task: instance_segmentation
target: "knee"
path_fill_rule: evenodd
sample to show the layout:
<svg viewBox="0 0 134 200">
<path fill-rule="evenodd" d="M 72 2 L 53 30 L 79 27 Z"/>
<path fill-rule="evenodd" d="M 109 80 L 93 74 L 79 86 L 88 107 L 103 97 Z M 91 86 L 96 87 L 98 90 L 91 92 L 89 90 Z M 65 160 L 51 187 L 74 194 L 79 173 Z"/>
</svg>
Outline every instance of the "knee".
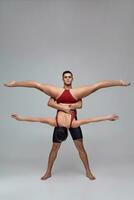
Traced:
<svg viewBox="0 0 134 200">
<path fill-rule="evenodd" d="M 52 151 L 57 152 L 58 152 L 59 148 L 60 148 L 60 144 L 59 143 L 57 144 L 53 144 Z"/>
<path fill-rule="evenodd" d="M 80 147 L 77 149 L 79 153 L 85 153 L 85 151 L 83 147 Z"/>
<path fill-rule="evenodd" d="M 83 146 L 84 145 L 78 145 L 80 144 L 76 145 L 76 147 L 79 153 L 81 153 L 85 152 L 85 150 Z"/>
<path fill-rule="evenodd" d="M 41 83 L 40 83 L 36 81 L 34 81 L 34 84 L 37 89 L 41 89 Z"/>
</svg>

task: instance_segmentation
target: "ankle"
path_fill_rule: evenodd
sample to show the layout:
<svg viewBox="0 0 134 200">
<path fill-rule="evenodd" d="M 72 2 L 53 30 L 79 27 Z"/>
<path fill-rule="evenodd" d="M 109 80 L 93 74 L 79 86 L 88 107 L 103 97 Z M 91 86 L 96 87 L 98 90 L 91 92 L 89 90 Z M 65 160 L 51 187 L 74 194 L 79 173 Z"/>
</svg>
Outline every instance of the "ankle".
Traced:
<svg viewBox="0 0 134 200">
<path fill-rule="evenodd" d="M 47 170 L 45 174 L 51 174 L 51 170 Z"/>
</svg>

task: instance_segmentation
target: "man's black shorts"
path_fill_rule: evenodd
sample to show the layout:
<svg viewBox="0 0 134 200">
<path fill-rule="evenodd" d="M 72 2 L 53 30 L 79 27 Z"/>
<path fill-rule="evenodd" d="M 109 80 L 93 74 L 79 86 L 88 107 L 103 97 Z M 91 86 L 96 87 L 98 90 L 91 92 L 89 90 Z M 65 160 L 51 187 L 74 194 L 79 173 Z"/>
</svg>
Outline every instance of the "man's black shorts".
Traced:
<svg viewBox="0 0 134 200">
<path fill-rule="evenodd" d="M 83 137 L 81 127 L 80 126 L 76 128 L 69 128 L 69 131 L 73 140 L 82 139 Z M 56 127 L 54 128 L 53 137 L 53 142 L 56 143 L 60 143 L 57 139 L 56 135 L 57 133 L 58 127 Z M 77 121 L 77 116 L 75 118 Z"/>
</svg>

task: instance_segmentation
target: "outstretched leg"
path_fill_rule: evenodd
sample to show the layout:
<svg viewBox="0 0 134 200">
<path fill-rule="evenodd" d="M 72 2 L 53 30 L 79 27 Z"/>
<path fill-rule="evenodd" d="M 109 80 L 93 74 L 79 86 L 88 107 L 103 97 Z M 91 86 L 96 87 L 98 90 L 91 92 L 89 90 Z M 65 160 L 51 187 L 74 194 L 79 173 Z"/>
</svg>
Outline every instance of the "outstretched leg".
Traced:
<svg viewBox="0 0 134 200">
<path fill-rule="evenodd" d="M 94 84 L 84 86 L 77 88 L 75 88 L 71 89 L 71 92 L 73 96 L 77 99 L 81 99 L 89 95 L 99 89 L 108 87 L 119 86 L 128 86 L 131 84 L 129 83 L 128 83 L 122 80 L 105 80 L 98 82 Z"/>
<path fill-rule="evenodd" d="M 84 165 L 86 171 L 86 175 L 89 179 L 93 180 L 96 179 L 93 175 L 90 169 L 88 159 L 87 154 L 84 147 L 83 142 L 83 140 L 81 139 L 76 139 L 78 140 L 74 140 L 74 143 L 79 153 L 79 155 Z"/>
<path fill-rule="evenodd" d="M 52 98 L 56 98 L 59 94 L 61 90 L 61 89 L 51 85 L 40 83 L 36 81 L 32 80 L 22 81 L 17 82 L 19 81 L 12 80 L 14 81 L 10 81 L 9 83 L 5 83 L 4 86 L 9 87 L 25 87 L 34 88 L 39 90 L 43 92 L 49 96 L 54 97 Z"/>
<path fill-rule="evenodd" d="M 56 120 L 53 118 L 47 117 L 49 118 L 40 117 L 36 117 L 26 116 L 22 116 L 15 113 L 14 113 L 10 115 L 12 116 L 11 117 L 19 121 L 35 122 L 45 123 L 55 127 L 56 125 Z"/>
<path fill-rule="evenodd" d="M 56 159 L 58 151 L 61 145 L 61 143 L 53 143 L 51 151 L 49 155 L 48 164 L 46 173 L 41 177 L 41 180 L 45 180 L 49 178 L 50 176 L 51 178 L 51 173 L 54 162 Z"/>
<path fill-rule="evenodd" d="M 110 114 L 112 115 L 100 116 L 94 117 L 81 119 L 77 120 L 73 120 L 71 127 L 74 128 L 78 127 L 82 125 L 94 122 L 105 121 L 107 120 L 114 121 L 120 118 L 119 117 L 119 116 L 115 114 Z"/>
</svg>

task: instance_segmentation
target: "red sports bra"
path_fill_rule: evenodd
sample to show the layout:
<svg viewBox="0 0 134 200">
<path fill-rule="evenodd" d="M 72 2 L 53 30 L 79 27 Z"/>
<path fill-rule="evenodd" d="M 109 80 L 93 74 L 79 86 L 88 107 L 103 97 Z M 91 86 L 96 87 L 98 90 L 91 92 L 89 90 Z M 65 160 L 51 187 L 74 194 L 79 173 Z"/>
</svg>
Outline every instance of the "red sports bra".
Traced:
<svg viewBox="0 0 134 200">
<path fill-rule="evenodd" d="M 58 102 L 56 103 L 75 103 L 79 101 L 75 99 L 70 92 L 70 90 L 68 89 L 64 89 L 63 93 L 60 95 L 56 101 Z"/>
</svg>

